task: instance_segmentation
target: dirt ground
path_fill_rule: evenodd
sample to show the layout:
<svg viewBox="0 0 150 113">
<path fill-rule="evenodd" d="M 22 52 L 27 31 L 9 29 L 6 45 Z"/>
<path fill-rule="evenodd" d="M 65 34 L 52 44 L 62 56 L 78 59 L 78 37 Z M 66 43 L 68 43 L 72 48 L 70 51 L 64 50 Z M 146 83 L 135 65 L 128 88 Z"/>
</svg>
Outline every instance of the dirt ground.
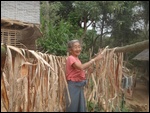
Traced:
<svg viewBox="0 0 150 113">
<path fill-rule="evenodd" d="M 136 80 L 136 85 L 133 91 L 133 95 L 131 96 L 126 96 L 126 104 L 130 110 L 130 111 L 137 112 L 149 112 L 149 84 L 148 84 L 149 82 L 144 79 L 140 78 Z"/>
<path fill-rule="evenodd" d="M 133 91 L 133 95 L 131 96 L 126 96 L 125 102 L 127 107 L 129 110 L 129 111 L 133 112 L 131 111 L 136 112 L 149 112 L 149 92 L 148 88 L 149 90 L 149 84 L 148 86 L 147 81 L 144 80 L 140 78 L 138 79 L 137 80 L 136 85 L 134 90 Z M 4 109 L 3 105 L 1 101 L 1 112 L 6 112 L 5 107 Z"/>
</svg>

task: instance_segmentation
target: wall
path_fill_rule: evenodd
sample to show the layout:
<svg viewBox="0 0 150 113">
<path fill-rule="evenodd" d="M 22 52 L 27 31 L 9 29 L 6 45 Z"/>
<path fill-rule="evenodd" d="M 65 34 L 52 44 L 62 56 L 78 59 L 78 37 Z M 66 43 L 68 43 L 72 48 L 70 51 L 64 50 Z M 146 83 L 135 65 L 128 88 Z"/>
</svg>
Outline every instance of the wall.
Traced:
<svg viewBox="0 0 150 113">
<path fill-rule="evenodd" d="M 18 20 L 25 22 L 31 23 L 40 24 L 40 1 L 1 1 L 1 18 L 7 18 L 11 19 Z"/>
</svg>

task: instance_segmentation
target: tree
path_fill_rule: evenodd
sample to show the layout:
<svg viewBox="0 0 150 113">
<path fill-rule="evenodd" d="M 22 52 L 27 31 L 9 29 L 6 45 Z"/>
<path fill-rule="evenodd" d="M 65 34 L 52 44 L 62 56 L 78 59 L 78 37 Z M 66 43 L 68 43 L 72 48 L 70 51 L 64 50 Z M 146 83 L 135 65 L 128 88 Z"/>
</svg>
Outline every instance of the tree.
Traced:
<svg viewBox="0 0 150 113">
<path fill-rule="evenodd" d="M 99 1 L 97 2 L 98 8 L 99 6 L 101 10 L 99 11 L 99 15 L 97 21 L 94 23 L 96 24 L 95 28 L 97 31 L 98 33 L 99 31 L 99 35 L 96 37 L 94 42 L 99 41 L 99 46 L 99 47 L 103 47 L 104 46 L 103 43 L 103 39 L 106 35 L 111 33 L 111 28 L 112 18 L 111 20 L 114 6 L 114 4 L 116 2 L 112 1 Z M 98 39 L 99 37 L 99 40 Z"/>
<path fill-rule="evenodd" d="M 112 27 L 112 37 L 114 40 L 113 45 L 116 46 L 122 46 L 128 44 L 130 41 L 131 39 L 132 41 L 135 36 L 133 36 L 133 30 L 132 32 L 131 28 L 133 24 L 133 8 L 137 5 L 136 1 L 119 1 L 117 2 L 116 3 L 116 7 L 114 9 L 114 13 L 113 13 L 114 15 Z"/>
<path fill-rule="evenodd" d="M 74 25 L 78 25 L 81 29 L 82 27 L 84 31 L 82 36 L 81 37 L 81 43 L 84 38 L 85 38 L 87 29 L 90 25 L 92 25 L 95 20 L 96 20 L 98 13 L 99 10 L 95 1 L 76 1 L 74 2 L 73 3 L 73 8 L 74 8 L 73 12 L 70 12 L 69 17 L 70 18 L 68 18 L 70 22 Z"/>
<path fill-rule="evenodd" d="M 46 1 L 44 1 L 41 5 L 41 30 L 43 33 L 43 37 L 39 39 L 38 39 L 37 43 L 40 48 L 40 51 L 49 53 L 62 56 L 62 55 L 66 55 L 67 46 L 66 45 L 69 40 L 76 38 L 78 39 L 79 35 L 83 34 L 81 29 L 77 29 L 75 33 L 74 30 L 74 26 L 71 26 L 73 25 L 69 23 L 71 22 L 66 21 L 62 18 L 60 16 L 58 12 L 60 11 L 60 9 L 62 6 L 61 2 L 54 2 L 50 3 Z"/>
<path fill-rule="evenodd" d="M 142 16 L 144 20 L 146 25 L 149 24 L 149 1 L 138 1 L 141 3 L 143 10 L 143 12 L 141 18 Z"/>
<path fill-rule="evenodd" d="M 62 19 L 63 18 L 66 22 L 68 20 L 70 12 L 74 11 L 73 5 L 72 5 L 74 1 L 60 1 L 62 5 L 60 7 L 60 11 L 59 9 L 58 13 Z"/>
</svg>

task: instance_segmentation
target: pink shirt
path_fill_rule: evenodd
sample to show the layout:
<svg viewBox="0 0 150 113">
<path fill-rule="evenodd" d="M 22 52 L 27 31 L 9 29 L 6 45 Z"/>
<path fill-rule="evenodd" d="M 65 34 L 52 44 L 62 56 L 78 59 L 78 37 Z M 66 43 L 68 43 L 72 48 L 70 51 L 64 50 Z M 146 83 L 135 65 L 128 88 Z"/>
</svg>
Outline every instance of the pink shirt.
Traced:
<svg viewBox="0 0 150 113">
<path fill-rule="evenodd" d="M 68 57 L 66 63 L 66 78 L 67 80 L 76 81 L 81 81 L 86 79 L 85 76 L 85 71 L 83 70 L 76 69 L 71 65 L 76 62 L 82 63 L 81 62 L 78 58 L 71 55 L 69 56 Z"/>
</svg>

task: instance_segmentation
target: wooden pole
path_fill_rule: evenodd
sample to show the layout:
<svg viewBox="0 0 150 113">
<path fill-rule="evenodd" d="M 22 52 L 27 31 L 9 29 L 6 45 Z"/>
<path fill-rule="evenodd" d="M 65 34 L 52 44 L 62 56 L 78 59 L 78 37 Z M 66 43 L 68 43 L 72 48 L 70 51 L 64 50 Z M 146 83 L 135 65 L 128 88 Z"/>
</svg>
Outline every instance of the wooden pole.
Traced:
<svg viewBox="0 0 150 113">
<path fill-rule="evenodd" d="M 139 42 L 129 45 L 128 45 L 121 47 L 117 47 L 115 48 L 115 52 L 128 52 L 139 51 L 149 48 L 149 40 L 144 40 L 146 41 Z"/>
</svg>

